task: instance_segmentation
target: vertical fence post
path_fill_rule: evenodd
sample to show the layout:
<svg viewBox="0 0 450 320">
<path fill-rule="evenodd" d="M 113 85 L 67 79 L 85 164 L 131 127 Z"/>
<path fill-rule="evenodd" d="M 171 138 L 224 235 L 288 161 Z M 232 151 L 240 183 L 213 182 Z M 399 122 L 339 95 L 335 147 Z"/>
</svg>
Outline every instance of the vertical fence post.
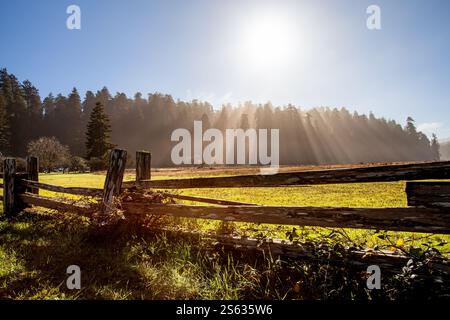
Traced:
<svg viewBox="0 0 450 320">
<path fill-rule="evenodd" d="M 26 169 L 28 176 L 28 180 L 39 182 L 39 172 L 38 159 L 39 158 L 30 156 L 31 157 L 27 157 L 26 161 L 27 165 L 26 164 Z M 34 194 L 39 194 L 39 189 L 37 188 L 27 188 L 27 192 L 30 192 Z"/>
<path fill-rule="evenodd" d="M 115 149 L 110 153 L 110 160 L 106 178 L 104 186 L 103 195 L 103 199 L 101 209 L 101 213 L 108 213 L 114 210 L 114 196 L 118 196 L 120 193 L 123 177 L 126 165 L 127 156 L 127 152 L 125 150 Z"/>
<path fill-rule="evenodd" d="M 151 178 L 151 153 L 146 151 L 137 151 L 136 154 L 136 182 L 138 183 L 143 180 L 150 180 Z"/>
<path fill-rule="evenodd" d="M 7 217 L 11 217 L 18 213 L 18 207 L 16 195 L 16 181 L 15 177 L 16 171 L 16 160 L 11 158 L 5 159 L 3 164 L 4 166 L 4 186 L 3 191 L 4 213 Z"/>
</svg>

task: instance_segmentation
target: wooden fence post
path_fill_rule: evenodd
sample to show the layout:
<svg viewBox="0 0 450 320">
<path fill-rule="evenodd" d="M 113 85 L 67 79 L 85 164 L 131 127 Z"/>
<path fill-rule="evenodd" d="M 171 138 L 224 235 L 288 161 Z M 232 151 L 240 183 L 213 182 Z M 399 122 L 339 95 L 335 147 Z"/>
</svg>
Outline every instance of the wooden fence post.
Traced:
<svg viewBox="0 0 450 320">
<path fill-rule="evenodd" d="M 11 158 L 4 159 L 4 178 L 3 176 L 4 182 L 3 195 L 4 209 L 4 213 L 7 217 L 11 217 L 15 215 L 19 211 L 18 206 L 16 194 L 17 190 L 15 175 L 16 173 L 16 160 Z"/>
<path fill-rule="evenodd" d="M 106 178 L 104 186 L 102 203 L 101 210 L 102 213 L 109 213 L 115 209 L 113 201 L 114 200 L 114 196 L 118 196 L 120 193 L 123 177 L 126 165 L 127 156 L 127 152 L 125 150 L 115 149 L 110 153 L 110 160 Z"/>
<path fill-rule="evenodd" d="M 151 153 L 146 151 L 137 151 L 136 154 L 136 182 L 138 183 L 143 180 L 150 180 L 151 178 Z"/>
<path fill-rule="evenodd" d="M 30 156 L 31 157 L 27 157 L 26 162 L 27 164 L 26 169 L 28 176 L 28 180 L 39 182 L 39 172 L 38 159 L 39 158 Z M 37 188 L 27 188 L 27 192 L 30 192 L 34 194 L 39 194 L 39 189 Z"/>
</svg>

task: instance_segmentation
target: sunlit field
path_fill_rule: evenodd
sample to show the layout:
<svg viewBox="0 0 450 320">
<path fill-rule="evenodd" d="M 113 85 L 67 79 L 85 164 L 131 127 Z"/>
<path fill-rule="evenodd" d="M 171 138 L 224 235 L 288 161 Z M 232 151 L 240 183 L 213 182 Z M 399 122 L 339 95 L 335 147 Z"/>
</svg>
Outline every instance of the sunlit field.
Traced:
<svg viewBox="0 0 450 320">
<path fill-rule="evenodd" d="M 108 299 L 262 299 L 382 299 L 397 298 L 403 284 L 401 280 L 393 278 L 386 283 L 389 293 L 369 292 L 358 276 L 361 270 L 328 267 L 324 269 L 317 262 L 277 260 L 269 256 L 262 257 L 239 253 L 225 253 L 211 245 L 211 240 L 178 237 L 172 233 L 149 230 L 147 234 L 109 234 L 105 237 L 100 236 L 98 230 L 93 231 L 86 219 L 71 216 L 65 219 L 52 219 L 35 216 L 35 212 L 52 213 L 41 209 L 34 209 L 20 215 L 14 222 L 0 221 L 0 298 L 51 299 L 103 298 Z M 169 190 L 172 192 L 267 205 L 381 207 L 407 207 L 404 182 L 385 183 L 344 184 L 274 188 L 238 188 Z M 374 230 L 339 229 L 290 226 L 260 225 L 245 223 L 221 223 L 214 220 L 172 219 L 171 228 L 209 233 L 221 232 L 256 237 L 288 239 L 302 241 L 340 241 L 345 245 L 353 245 L 368 248 L 379 247 L 388 250 L 424 250 L 430 246 L 436 247 L 441 253 L 448 255 L 450 248 L 448 244 L 449 236 L 391 232 L 378 232 Z M 78 174 L 40 174 L 40 181 L 54 185 L 103 188 L 104 174 Z M 152 179 L 182 178 L 204 176 L 216 176 L 251 173 L 257 169 L 221 170 L 203 168 L 180 170 L 162 169 L 152 173 Z M 65 268 L 72 264 L 81 265 L 83 289 L 75 293 L 65 288 Z M 39 191 L 44 196 L 62 196 L 53 192 Z M 134 172 L 127 172 L 124 180 L 134 180 Z M 410 286 L 411 294 L 420 295 L 420 290 Z M 334 271 L 333 280 L 326 275 Z"/>
</svg>

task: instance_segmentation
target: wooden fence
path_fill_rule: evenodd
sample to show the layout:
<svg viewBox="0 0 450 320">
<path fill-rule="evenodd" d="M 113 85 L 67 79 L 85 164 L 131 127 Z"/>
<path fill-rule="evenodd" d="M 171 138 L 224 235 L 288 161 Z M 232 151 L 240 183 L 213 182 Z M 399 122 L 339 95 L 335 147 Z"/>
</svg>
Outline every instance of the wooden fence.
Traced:
<svg viewBox="0 0 450 320">
<path fill-rule="evenodd" d="M 277 187 L 299 185 L 338 183 L 370 183 L 405 180 L 450 179 L 450 162 L 439 162 L 343 169 L 278 173 L 273 175 L 244 175 L 240 176 L 163 180 L 151 180 L 151 153 L 141 151 L 136 154 L 136 181 L 123 183 L 127 155 L 127 151 L 115 149 L 111 154 L 110 161 L 103 189 L 55 186 L 39 182 L 38 167 L 38 159 L 31 157 L 27 158 L 27 169 L 25 173 L 17 173 L 15 159 L 4 159 L 3 188 L 4 215 L 13 216 L 28 206 L 37 206 L 66 211 L 72 211 L 87 215 L 92 214 L 94 209 L 89 206 L 38 195 L 39 189 L 62 193 L 100 198 L 101 203 L 100 213 L 107 214 L 115 210 L 114 200 L 120 193 L 122 188 L 135 187 L 139 189 L 156 188 L 154 189 L 245 187 Z M 228 221 L 307 226 L 354 228 L 450 234 L 450 183 L 443 181 L 438 182 L 406 182 L 406 190 L 409 208 L 358 208 L 336 207 L 286 206 L 268 206 L 202 197 L 182 195 L 165 192 L 165 195 L 173 198 L 213 204 L 213 205 L 156 204 L 143 201 L 126 201 L 120 205 L 126 215 L 136 215 L 149 214 Z"/>
<path fill-rule="evenodd" d="M 149 152 L 139 151 L 136 155 L 136 179 L 132 182 L 123 182 L 127 151 L 117 149 L 112 151 L 103 189 L 79 187 L 63 187 L 39 182 L 38 158 L 28 157 L 26 172 L 16 173 L 16 160 L 9 158 L 4 160 L 1 187 L 4 195 L 0 197 L 4 204 L 4 214 L 8 217 L 13 217 L 26 207 L 35 206 L 92 216 L 94 211 L 107 215 L 116 210 L 114 199 L 120 195 L 122 189 L 131 188 L 139 193 L 149 188 L 160 189 L 243 187 L 278 187 L 298 185 L 342 183 L 371 183 L 391 181 L 418 180 L 441 180 L 450 179 L 450 162 L 439 162 L 381 166 L 358 168 L 278 173 L 273 175 L 244 175 L 240 176 L 163 180 L 151 180 L 151 156 Z M 147 214 L 241 222 L 261 223 L 284 225 L 369 229 L 450 234 L 450 182 L 441 181 L 433 182 L 406 181 L 406 192 L 409 208 L 361 208 L 294 206 L 269 206 L 196 196 L 179 195 L 163 191 L 164 195 L 172 198 L 215 205 L 156 204 L 144 201 L 145 197 L 138 197 L 139 200 L 124 200 L 120 205 L 126 217 Z M 272 254 L 280 254 L 292 257 L 312 257 L 311 251 L 302 245 L 277 241 L 262 244 L 256 239 L 227 236 L 218 236 L 217 240 L 225 246 L 232 245 L 244 250 L 252 249 L 264 251 L 269 249 Z M 379 255 L 369 254 L 369 260 L 365 251 L 348 253 L 355 264 L 367 263 L 371 261 L 387 266 L 398 266 L 407 261 L 408 257 L 388 254 Z M 93 206 L 75 201 L 63 200 L 39 195 L 39 189 L 60 193 L 97 198 L 101 201 L 100 206 Z M 450 273 L 450 262 L 442 258 L 436 265 Z"/>
</svg>

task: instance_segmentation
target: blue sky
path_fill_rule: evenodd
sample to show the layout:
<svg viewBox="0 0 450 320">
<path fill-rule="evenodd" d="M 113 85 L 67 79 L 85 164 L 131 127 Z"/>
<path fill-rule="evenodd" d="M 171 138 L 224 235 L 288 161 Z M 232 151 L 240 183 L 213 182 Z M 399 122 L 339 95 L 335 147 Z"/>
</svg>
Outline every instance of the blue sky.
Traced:
<svg viewBox="0 0 450 320">
<path fill-rule="evenodd" d="M 365 113 L 370 112 L 404 123 L 407 116 L 412 116 L 426 133 L 436 132 L 441 140 L 450 136 L 450 0 L 401 0 L 389 1 L 373 0 L 259 1 L 243 0 L 126 1 L 50 0 L 31 1 L 18 0 L 12 1 L 0 0 L 0 67 L 5 67 L 21 80 L 30 79 L 44 97 L 50 92 L 68 94 L 75 85 L 83 95 L 86 90 L 97 90 L 106 85 L 112 93 L 119 91 L 131 95 L 138 91 L 145 93 L 157 91 L 170 94 L 179 99 L 200 99 L 210 101 L 216 108 L 226 102 L 236 103 L 251 100 L 255 102 L 271 101 L 276 105 L 294 104 L 306 108 L 318 106 L 345 107 Z M 265 48 L 248 46 L 249 39 L 261 28 L 261 21 L 274 21 Z M 66 25 L 66 8 L 73 3 L 81 8 L 81 30 L 67 30 Z M 366 8 L 373 3 L 381 8 L 381 30 L 368 30 L 366 26 Z"/>
</svg>

